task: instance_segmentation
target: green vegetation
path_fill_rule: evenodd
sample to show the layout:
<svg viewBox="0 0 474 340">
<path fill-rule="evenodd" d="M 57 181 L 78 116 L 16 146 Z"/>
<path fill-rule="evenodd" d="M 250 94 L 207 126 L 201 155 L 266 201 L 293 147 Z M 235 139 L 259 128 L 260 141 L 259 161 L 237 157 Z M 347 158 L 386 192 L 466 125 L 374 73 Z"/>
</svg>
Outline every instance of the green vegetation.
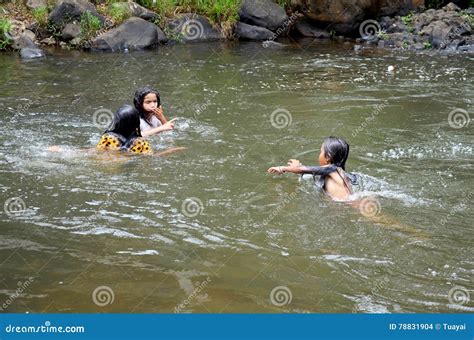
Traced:
<svg viewBox="0 0 474 340">
<path fill-rule="evenodd" d="M 178 0 L 176 5 L 190 8 L 200 14 L 202 14 L 208 17 L 212 23 L 219 23 L 224 26 L 226 25 L 235 23 L 238 19 L 238 13 L 240 6 L 241 0 Z"/>
<path fill-rule="evenodd" d="M 111 4 L 107 12 L 107 13 L 111 18 L 116 25 L 121 23 L 127 19 L 130 15 L 128 8 L 119 4 L 115 3 Z"/>
<path fill-rule="evenodd" d="M 85 11 L 81 16 L 80 20 L 81 34 L 81 38 L 84 40 L 89 40 L 95 36 L 97 32 L 101 29 L 101 23 L 99 19 L 93 15 L 88 11 Z"/>
<path fill-rule="evenodd" d="M 413 22 L 413 17 L 414 13 L 412 12 L 411 12 L 405 16 L 402 16 L 401 18 L 404 24 L 406 25 L 409 32 L 412 33 L 414 32 Z"/>
<path fill-rule="evenodd" d="M 424 45 L 424 49 L 428 49 L 432 48 L 432 44 L 429 42 L 424 42 L 423 47 Z"/>
<path fill-rule="evenodd" d="M 466 19 L 469 23 L 472 29 L 473 27 L 474 29 L 474 15 L 472 14 L 467 13 L 465 12 L 461 12 L 462 17 Z"/>
<path fill-rule="evenodd" d="M 11 24 L 9 20 L 7 18 L 1 17 L 0 18 L 0 50 L 6 49 L 7 46 L 10 45 L 10 40 L 7 35 L 11 28 Z"/>
<path fill-rule="evenodd" d="M 291 0 L 275 0 L 277 1 L 274 1 L 282 7 L 286 9 L 289 9 L 291 4 Z"/>
<path fill-rule="evenodd" d="M 43 27 L 47 27 L 48 21 L 48 11 L 47 7 L 39 7 L 35 9 L 34 9 L 32 13 L 34 19 L 39 25 Z"/>
<path fill-rule="evenodd" d="M 387 40 L 389 39 L 389 35 L 383 30 L 381 30 L 377 32 L 377 38 L 381 39 L 382 40 Z"/>
</svg>

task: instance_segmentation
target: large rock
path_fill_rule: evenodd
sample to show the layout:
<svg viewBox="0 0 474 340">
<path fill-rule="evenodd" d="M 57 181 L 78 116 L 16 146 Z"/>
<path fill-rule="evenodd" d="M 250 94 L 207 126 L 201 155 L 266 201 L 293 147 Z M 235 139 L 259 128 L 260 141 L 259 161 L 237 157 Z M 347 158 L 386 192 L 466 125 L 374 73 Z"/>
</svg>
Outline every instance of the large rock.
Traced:
<svg viewBox="0 0 474 340">
<path fill-rule="evenodd" d="M 425 0 L 372 0 L 371 3 L 371 7 L 375 11 L 372 13 L 378 16 L 382 16 L 405 15 L 409 13 L 409 12 L 425 6 Z M 368 12 L 372 14 L 370 10 Z"/>
<path fill-rule="evenodd" d="M 13 39 L 12 44 L 13 48 L 17 49 L 30 48 L 38 48 L 38 47 L 34 42 L 30 35 L 25 31 L 20 37 L 16 37 Z"/>
<path fill-rule="evenodd" d="M 298 20 L 295 25 L 294 28 L 299 34 L 305 37 L 311 37 L 319 39 L 329 39 L 330 35 L 327 31 L 316 26 L 311 21 L 306 18 L 301 18 L 303 19 Z"/>
<path fill-rule="evenodd" d="M 292 5 L 294 9 L 304 10 L 306 16 L 320 26 L 335 31 L 340 34 L 349 34 L 357 31 L 361 23 L 368 18 L 376 18 L 380 16 L 390 16 L 396 14 L 402 15 L 423 5 L 425 0 L 293 0 Z"/>
<path fill-rule="evenodd" d="M 71 40 L 80 36 L 81 30 L 80 25 L 77 23 L 70 23 L 66 24 L 62 31 L 62 35 L 61 36 L 63 40 L 67 41 Z"/>
<path fill-rule="evenodd" d="M 252 25 L 263 27 L 273 31 L 276 31 L 279 27 L 283 27 L 288 19 L 284 9 L 271 0 L 243 0 L 239 11 L 240 21 Z"/>
<path fill-rule="evenodd" d="M 32 59 L 41 58 L 46 56 L 45 52 L 42 50 L 34 43 L 29 30 L 26 30 L 24 34 L 18 38 L 14 39 L 13 43 L 13 47 L 20 50 L 20 57 L 23 59 Z"/>
<path fill-rule="evenodd" d="M 159 27 L 142 19 L 135 17 L 133 17 L 126 20 L 119 26 L 96 38 L 92 41 L 91 48 L 93 50 L 114 51 L 149 48 L 166 41 L 166 37 Z"/>
<path fill-rule="evenodd" d="M 21 59 L 26 59 L 24 60 L 30 59 L 34 59 L 47 57 L 44 51 L 39 48 L 30 48 L 26 47 L 28 48 L 22 48 L 20 51 L 20 55 Z"/>
<path fill-rule="evenodd" d="M 275 38 L 275 34 L 271 31 L 265 28 L 256 26 L 249 25 L 241 22 L 237 22 L 235 26 L 234 31 L 235 36 L 239 39 L 246 40 L 271 40 Z"/>
<path fill-rule="evenodd" d="M 188 13 L 175 19 L 169 23 L 168 27 L 173 33 L 178 41 L 187 42 L 210 41 L 224 39 L 223 34 L 209 23 L 208 19 L 200 15 Z"/>
<path fill-rule="evenodd" d="M 67 23 L 74 21 L 74 20 L 79 21 L 81 17 L 84 12 L 88 11 L 94 16 L 98 18 L 103 24 L 105 20 L 98 12 L 93 4 L 86 0 L 60 0 L 56 5 L 52 11 L 49 16 L 50 21 L 57 26 L 62 26 Z"/>
<path fill-rule="evenodd" d="M 129 17 L 138 17 L 145 20 L 153 20 L 157 17 L 156 13 L 145 8 L 134 2 L 117 2 L 112 4 L 111 3 L 110 7 L 119 8 L 123 8 L 123 10 L 127 12 Z"/>
</svg>

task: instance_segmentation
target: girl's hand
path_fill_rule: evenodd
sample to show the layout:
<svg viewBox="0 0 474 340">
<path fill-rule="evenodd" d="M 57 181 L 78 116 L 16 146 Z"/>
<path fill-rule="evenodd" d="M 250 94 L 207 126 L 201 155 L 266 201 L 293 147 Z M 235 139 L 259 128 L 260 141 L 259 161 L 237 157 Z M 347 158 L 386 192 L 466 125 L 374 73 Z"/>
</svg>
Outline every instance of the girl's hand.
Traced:
<svg viewBox="0 0 474 340">
<path fill-rule="evenodd" d="M 276 167 L 270 167 L 267 171 L 267 173 L 271 173 L 282 174 L 284 173 L 284 168 L 280 166 Z"/>
<path fill-rule="evenodd" d="M 163 109 L 161 105 L 160 106 L 152 110 L 152 111 L 157 117 L 161 117 L 163 114 Z"/>
<path fill-rule="evenodd" d="M 290 159 L 287 164 L 290 167 L 298 167 L 302 166 L 301 162 L 298 160 L 294 159 Z"/>
<path fill-rule="evenodd" d="M 177 119 L 178 118 L 174 118 L 169 121 L 165 123 L 161 126 L 161 131 L 166 131 L 175 129 L 174 128 L 175 122 Z"/>
<path fill-rule="evenodd" d="M 168 122 L 166 118 L 163 113 L 163 109 L 161 105 L 160 106 L 154 109 L 153 109 L 152 113 L 160 120 L 162 124 L 164 124 Z"/>
</svg>

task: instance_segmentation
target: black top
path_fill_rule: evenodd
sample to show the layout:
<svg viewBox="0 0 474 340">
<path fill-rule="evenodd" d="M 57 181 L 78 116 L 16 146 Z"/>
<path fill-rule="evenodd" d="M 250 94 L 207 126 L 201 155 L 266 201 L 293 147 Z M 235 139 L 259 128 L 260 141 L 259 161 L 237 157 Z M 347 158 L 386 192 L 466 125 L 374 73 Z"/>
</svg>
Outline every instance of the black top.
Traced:
<svg viewBox="0 0 474 340">
<path fill-rule="evenodd" d="M 342 178 L 341 171 L 344 176 L 343 181 L 347 180 L 353 185 L 357 185 L 357 176 L 353 174 L 345 172 L 343 169 L 334 165 L 324 166 L 325 167 L 317 166 L 305 166 L 301 167 L 301 174 L 312 174 L 316 185 L 323 190 L 325 189 L 324 186 L 326 178 L 333 172 L 337 172 Z M 316 179 L 316 176 L 319 176 L 319 179 Z"/>
</svg>

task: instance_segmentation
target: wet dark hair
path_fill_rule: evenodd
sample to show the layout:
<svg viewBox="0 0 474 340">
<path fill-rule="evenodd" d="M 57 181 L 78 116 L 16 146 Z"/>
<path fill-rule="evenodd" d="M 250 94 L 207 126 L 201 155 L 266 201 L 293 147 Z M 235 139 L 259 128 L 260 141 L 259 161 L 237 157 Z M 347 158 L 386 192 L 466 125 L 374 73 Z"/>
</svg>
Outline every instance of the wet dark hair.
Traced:
<svg viewBox="0 0 474 340">
<path fill-rule="evenodd" d="M 137 137 L 141 137 L 140 125 L 140 121 L 138 112 L 133 106 L 129 105 L 124 105 L 117 110 L 113 118 L 113 120 L 109 128 L 104 132 L 107 133 L 111 132 L 121 136 L 127 141 L 128 141 Z"/>
<path fill-rule="evenodd" d="M 151 93 L 155 94 L 157 98 L 157 106 L 159 107 L 161 104 L 160 95 L 158 91 L 154 89 L 149 86 L 145 86 L 143 87 L 138 89 L 135 93 L 134 99 L 133 102 L 136 109 L 139 113 L 140 118 L 144 119 L 150 126 L 151 122 L 147 119 L 147 114 L 143 108 L 143 104 L 145 96 Z"/>
<path fill-rule="evenodd" d="M 348 143 L 344 140 L 340 138 L 331 136 L 325 139 L 323 143 L 323 148 L 325 155 L 329 160 L 330 163 L 345 170 L 345 164 L 348 158 L 350 148 Z"/>
</svg>

